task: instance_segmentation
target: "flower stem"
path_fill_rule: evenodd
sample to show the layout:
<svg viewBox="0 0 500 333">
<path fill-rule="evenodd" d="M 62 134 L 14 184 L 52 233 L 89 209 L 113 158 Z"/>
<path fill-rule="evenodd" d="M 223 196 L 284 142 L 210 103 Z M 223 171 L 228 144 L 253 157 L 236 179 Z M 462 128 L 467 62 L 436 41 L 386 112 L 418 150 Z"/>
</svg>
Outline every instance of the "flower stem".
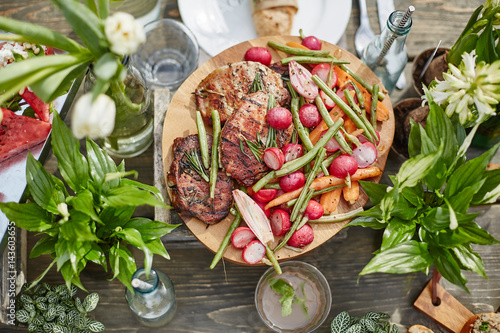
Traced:
<svg viewBox="0 0 500 333">
<path fill-rule="evenodd" d="M 110 83 L 110 87 L 112 95 L 111 97 L 115 100 L 116 104 L 117 110 L 122 109 L 127 109 L 127 111 L 135 113 L 139 113 L 141 111 L 143 103 L 137 104 L 132 102 L 125 93 L 121 86 L 119 82 L 114 81 Z"/>
</svg>

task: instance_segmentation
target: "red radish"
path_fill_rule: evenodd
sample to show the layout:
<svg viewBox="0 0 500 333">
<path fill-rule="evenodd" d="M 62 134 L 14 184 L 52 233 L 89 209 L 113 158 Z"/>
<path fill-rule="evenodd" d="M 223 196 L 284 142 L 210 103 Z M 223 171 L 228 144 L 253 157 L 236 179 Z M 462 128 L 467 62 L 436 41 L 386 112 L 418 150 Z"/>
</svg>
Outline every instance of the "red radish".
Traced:
<svg viewBox="0 0 500 333">
<path fill-rule="evenodd" d="M 348 85 L 347 87 L 345 86 L 337 90 L 336 94 L 341 98 L 345 97 L 344 96 L 344 91 L 346 88 L 351 91 L 354 91 L 354 89 L 352 85 Z M 354 101 L 357 105 L 358 103 L 358 101 L 357 96 L 358 95 L 354 94 Z"/>
<path fill-rule="evenodd" d="M 277 189 L 261 189 L 253 194 L 254 199 L 263 203 L 266 203 L 274 199 L 275 198 L 278 191 Z"/>
<path fill-rule="evenodd" d="M 46 47 L 44 52 L 46 56 L 47 55 L 54 55 L 55 53 L 54 54 L 54 49 L 51 47 Z"/>
<path fill-rule="evenodd" d="M 279 170 L 285 162 L 285 158 L 283 153 L 279 148 L 275 147 L 270 147 L 266 149 L 265 149 L 262 157 L 265 164 L 271 169 L 275 170 Z"/>
<path fill-rule="evenodd" d="M 265 214 L 266 217 L 269 218 L 271 214 L 271 210 L 268 208 L 269 209 L 265 209 L 266 203 L 262 202 L 258 200 L 254 200 L 256 204 L 260 207 Z"/>
<path fill-rule="evenodd" d="M 317 37 L 313 36 L 306 36 L 302 41 L 302 45 L 310 49 L 311 50 L 321 50 L 322 46 L 321 42 Z"/>
<path fill-rule="evenodd" d="M 319 89 L 315 82 L 312 80 L 312 76 L 310 72 L 303 66 L 296 62 L 297 61 L 291 60 L 289 66 L 290 82 L 299 95 L 303 96 L 306 100 L 312 100 L 319 94 Z"/>
<path fill-rule="evenodd" d="M 301 187 L 305 184 L 305 177 L 304 173 L 298 170 L 296 171 L 291 173 L 285 176 L 281 177 L 280 182 L 280 187 L 286 192 L 294 191 L 295 190 Z"/>
<path fill-rule="evenodd" d="M 305 103 L 299 110 L 299 118 L 304 127 L 314 127 L 318 125 L 322 120 L 322 118 L 316 105 L 308 103 Z"/>
<path fill-rule="evenodd" d="M 287 243 L 289 246 L 301 248 L 311 243 L 314 239 L 314 233 L 312 228 L 307 222 L 306 224 L 294 232 L 290 238 Z"/>
<path fill-rule="evenodd" d="M 305 215 L 307 215 L 309 220 L 314 220 L 318 219 L 322 217 L 324 213 L 324 209 L 322 205 L 318 202 L 314 200 L 311 199 L 308 204 L 305 211 Z"/>
<path fill-rule="evenodd" d="M 332 153 L 335 152 L 341 148 L 340 145 L 335 138 L 336 137 L 332 137 L 326 144 L 324 147 L 328 153 Z M 344 132 L 339 132 L 341 136 L 345 137 L 343 133 Z M 321 135 L 321 138 L 327 131 L 325 130 Z"/>
<path fill-rule="evenodd" d="M 289 218 L 289 214 L 285 211 L 280 209 L 276 209 L 271 215 L 270 219 L 272 232 L 276 236 L 281 236 L 285 234 L 290 228 L 291 227 L 291 223 Z"/>
<path fill-rule="evenodd" d="M 256 237 L 253 233 L 250 228 L 241 226 L 235 229 L 231 235 L 231 242 L 234 247 L 238 249 L 242 249 L 249 243 L 255 239 Z"/>
<path fill-rule="evenodd" d="M 360 146 L 353 149 L 353 156 L 357 163 L 359 168 L 365 168 L 372 164 L 376 161 L 377 157 L 377 149 L 373 143 L 369 142 L 364 142 Z"/>
<path fill-rule="evenodd" d="M 291 112 L 287 109 L 283 107 L 274 107 L 269 110 L 266 116 L 266 119 L 270 126 L 276 129 L 285 129 L 292 125 L 293 120 Z"/>
<path fill-rule="evenodd" d="M 342 154 L 333 160 L 333 161 L 329 168 L 330 174 L 338 178 L 346 178 L 348 174 L 352 176 L 356 172 L 358 168 L 357 162 L 353 156 L 346 154 Z"/>
<path fill-rule="evenodd" d="M 323 82 L 327 83 L 328 76 L 330 72 L 330 64 L 326 63 L 320 63 L 322 64 L 318 64 L 312 69 L 311 74 L 313 75 L 317 75 Z M 332 88 L 336 86 L 337 84 L 338 78 L 336 70 L 332 70 L 331 81 L 329 87 Z"/>
<path fill-rule="evenodd" d="M 289 162 L 290 161 L 298 158 L 302 156 L 303 156 L 303 146 L 297 143 L 290 143 L 285 146 L 282 149 L 285 158 L 285 162 Z"/>
<path fill-rule="evenodd" d="M 321 90 L 319 93 L 320 96 L 327 109 L 332 109 L 336 104 L 334 101 Z"/>
<path fill-rule="evenodd" d="M 244 56 L 245 61 L 250 61 L 259 62 L 266 66 L 270 65 L 272 60 L 272 56 L 270 52 L 267 48 L 263 47 L 250 47 L 246 52 Z"/>
<path fill-rule="evenodd" d="M 243 248 L 242 255 L 243 260 L 247 263 L 250 264 L 255 264 L 261 261 L 264 257 L 266 253 L 266 249 L 264 245 L 258 240 L 253 240 Z"/>
</svg>

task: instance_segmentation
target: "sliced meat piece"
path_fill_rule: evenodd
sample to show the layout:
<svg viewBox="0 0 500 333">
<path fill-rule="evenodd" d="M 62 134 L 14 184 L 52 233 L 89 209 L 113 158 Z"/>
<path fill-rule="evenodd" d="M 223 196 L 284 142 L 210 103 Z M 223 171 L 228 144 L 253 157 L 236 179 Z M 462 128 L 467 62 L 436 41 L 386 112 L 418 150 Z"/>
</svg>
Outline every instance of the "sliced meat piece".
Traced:
<svg viewBox="0 0 500 333">
<path fill-rule="evenodd" d="M 258 72 L 261 78 L 264 92 L 269 95 L 274 94 L 277 105 L 282 106 L 289 104 L 290 100 L 290 94 L 284 85 L 280 75 L 269 68 L 257 62 L 248 62 L 244 61 L 223 66 L 215 70 L 202 80 L 195 91 L 197 105 L 197 109 L 201 112 L 206 123 L 212 125 L 211 111 L 215 109 L 219 112 L 221 122 L 224 123 L 241 104 L 241 99 L 250 92 L 253 83 Z"/>
<path fill-rule="evenodd" d="M 209 198 L 210 188 L 208 183 L 191 167 L 185 154 L 196 148 L 201 157 L 198 135 L 194 134 L 183 138 L 175 138 L 173 145 L 173 159 L 167 181 L 169 186 L 172 190 L 172 204 L 179 212 L 188 214 L 197 218 L 207 224 L 214 224 L 225 218 L 228 214 L 233 202 L 232 192 L 233 180 L 223 171 L 219 171 L 217 179 L 214 201 Z M 211 147 L 212 141 L 212 136 L 207 136 L 209 147 Z"/>
<path fill-rule="evenodd" d="M 251 186 L 267 173 L 270 169 L 261 161 L 257 160 L 243 138 L 252 142 L 257 143 L 257 133 L 261 140 L 261 144 L 265 145 L 270 127 L 266 120 L 268 95 L 261 91 L 259 91 L 242 98 L 242 104 L 227 121 L 222 130 L 221 137 L 221 162 L 223 167 L 240 185 L 247 186 Z M 289 128 L 276 131 L 276 139 L 278 148 L 282 147 L 290 142 L 291 137 L 293 130 L 293 124 Z M 243 152 L 240 147 L 240 139 L 242 140 Z"/>
</svg>

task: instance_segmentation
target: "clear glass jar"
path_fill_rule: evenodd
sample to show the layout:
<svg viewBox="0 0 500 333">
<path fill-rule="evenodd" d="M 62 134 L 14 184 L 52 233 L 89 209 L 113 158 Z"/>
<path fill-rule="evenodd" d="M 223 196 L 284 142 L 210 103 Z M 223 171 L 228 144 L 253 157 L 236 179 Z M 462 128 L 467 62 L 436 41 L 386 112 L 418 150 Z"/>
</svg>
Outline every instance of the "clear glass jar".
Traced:
<svg viewBox="0 0 500 333">
<path fill-rule="evenodd" d="M 129 13 L 142 24 L 145 25 L 149 23 L 158 19 L 161 13 L 161 9 L 160 0 L 123 0 L 119 1 L 110 1 L 110 9 L 111 13 L 120 12 L 125 12 Z"/>
<path fill-rule="evenodd" d="M 389 93 L 391 93 L 405 66 L 406 66 L 408 58 L 405 42 L 412 25 L 412 20 L 410 16 L 402 28 L 398 26 L 406 13 L 402 11 L 394 11 L 388 18 L 386 27 L 382 31 L 380 35 L 375 36 L 363 52 L 361 60 L 376 74 Z M 388 49 L 383 48 L 390 44 Z"/>
<path fill-rule="evenodd" d="M 149 327 L 160 327 L 165 325 L 173 319 L 176 311 L 176 302 L 174 286 L 172 282 L 166 275 L 161 272 L 151 269 L 148 276 L 143 268 L 142 268 L 135 272 L 132 278 L 132 283 L 134 291 L 126 290 L 126 299 L 131 309 L 140 323 Z"/>
</svg>

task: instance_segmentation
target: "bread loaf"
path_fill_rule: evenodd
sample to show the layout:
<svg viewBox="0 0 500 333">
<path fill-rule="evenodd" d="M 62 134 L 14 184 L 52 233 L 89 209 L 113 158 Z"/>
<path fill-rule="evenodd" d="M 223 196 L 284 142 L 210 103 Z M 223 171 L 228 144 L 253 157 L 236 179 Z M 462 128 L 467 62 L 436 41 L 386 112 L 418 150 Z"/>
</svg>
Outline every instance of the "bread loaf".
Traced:
<svg viewBox="0 0 500 333">
<path fill-rule="evenodd" d="M 295 15 L 298 9 L 298 5 L 297 0 L 251 0 L 250 2 L 252 6 L 252 16 L 255 28 L 258 36 L 286 35 L 290 35 L 292 28 Z"/>
<path fill-rule="evenodd" d="M 422 325 L 413 325 L 408 329 L 407 333 L 434 333 L 432 330 Z"/>
</svg>

